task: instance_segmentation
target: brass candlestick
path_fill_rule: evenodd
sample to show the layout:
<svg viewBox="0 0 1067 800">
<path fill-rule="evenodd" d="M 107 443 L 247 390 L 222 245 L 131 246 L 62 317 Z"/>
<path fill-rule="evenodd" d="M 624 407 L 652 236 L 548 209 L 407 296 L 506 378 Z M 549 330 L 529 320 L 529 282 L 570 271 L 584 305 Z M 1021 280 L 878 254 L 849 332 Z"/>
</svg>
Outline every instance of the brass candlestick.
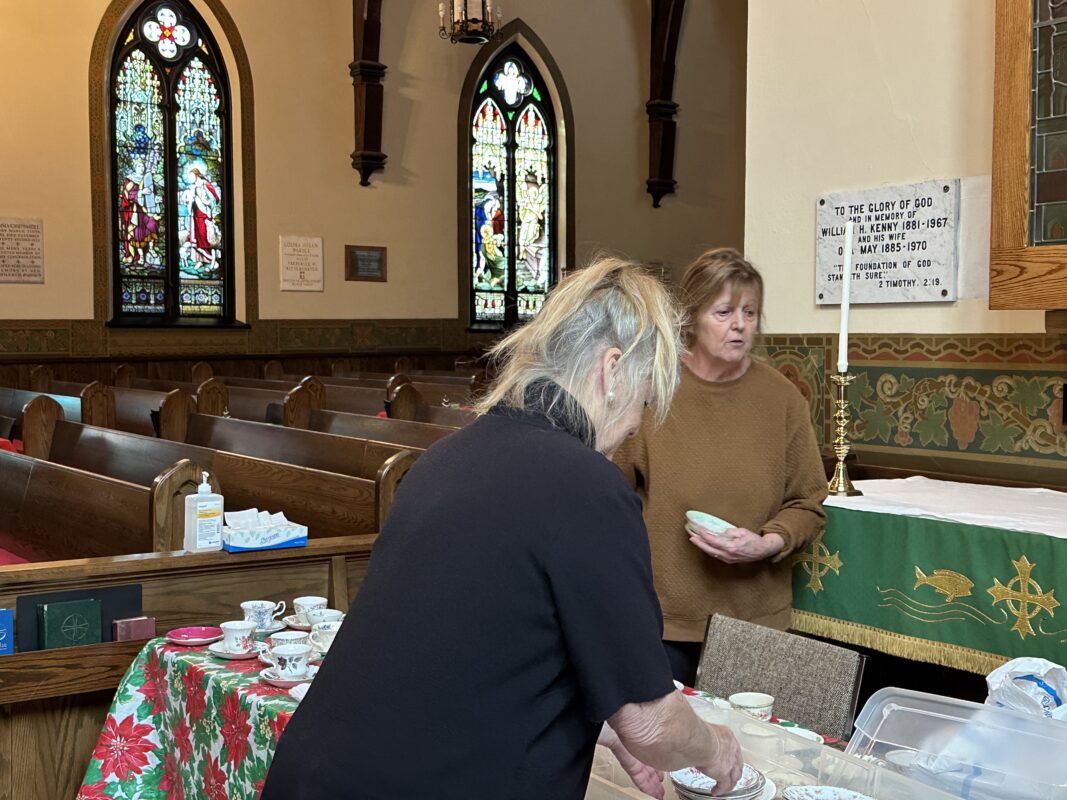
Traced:
<svg viewBox="0 0 1067 800">
<path fill-rule="evenodd" d="M 850 443 L 847 437 L 847 430 L 850 418 L 847 391 L 848 386 L 854 381 L 855 376 L 845 372 L 830 375 L 837 388 L 834 413 L 835 433 L 833 444 L 833 449 L 837 459 L 834 474 L 828 484 L 828 494 L 839 496 L 862 496 L 862 492 L 856 489 L 849 478 L 845 461 L 850 449 Z"/>
</svg>

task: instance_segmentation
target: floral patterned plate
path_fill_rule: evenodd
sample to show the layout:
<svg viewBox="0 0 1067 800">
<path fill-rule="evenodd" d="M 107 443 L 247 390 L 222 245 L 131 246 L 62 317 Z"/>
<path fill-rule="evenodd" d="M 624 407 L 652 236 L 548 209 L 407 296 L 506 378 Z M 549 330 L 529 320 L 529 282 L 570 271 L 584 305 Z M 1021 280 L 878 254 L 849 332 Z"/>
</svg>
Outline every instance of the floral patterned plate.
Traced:
<svg viewBox="0 0 1067 800">
<path fill-rule="evenodd" d="M 234 660 L 242 660 L 246 659 L 257 658 L 259 654 L 258 650 L 254 648 L 248 652 L 242 653 L 237 653 L 224 650 L 224 642 L 216 642 L 209 645 L 207 649 L 214 656 L 225 659 Z"/>
<path fill-rule="evenodd" d="M 284 626 L 294 630 L 303 631 L 307 632 L 311 630 L 311 626 L 305 623 L 299 622 L 296 614 L 283 617 L 281 621 L 284 625 Z"/>
<path fill-rule="evenodd" d="M 191 646 L 198 646 L 216 642 L 223 638 L 222 629 L 216 626 L 194 626 L 174 629 L 166 633 L 166 640 L 172 644 Z"/>
<path fill-rule="evenodd" d="M 269 684 L 280 688 L 289 689 L 303 683 L 307 683 L 311 681 L 317 673 L 318 667 L 313 665 L 309 667 L 307 675 L 301 678 L 290 679 L 278 677 L 273 667 L 265 669 L 260 672 L 260 678 L 265 682 Z"/>
<path fill-rule="evenodd" d="M 787 800 L 873 800 L 869 796 L 850 790 L 829 786 L 794 786 L 785 789 L 782 796 Z"/>
<path fill-rule="evenodd" d="M 710 792 L 715 788 L 717 781 L 694 767 L 684 768 L 670 773 L 671 780 L 679 787 L 689 793 L 694 793 L 703 796 L 711 796 Z M 744 796 L 756 796 L 765 784 L 765 779 L 761 773 L 746 763 L 741 777 L 728 795 L 740 794 Z"/>
</svg>

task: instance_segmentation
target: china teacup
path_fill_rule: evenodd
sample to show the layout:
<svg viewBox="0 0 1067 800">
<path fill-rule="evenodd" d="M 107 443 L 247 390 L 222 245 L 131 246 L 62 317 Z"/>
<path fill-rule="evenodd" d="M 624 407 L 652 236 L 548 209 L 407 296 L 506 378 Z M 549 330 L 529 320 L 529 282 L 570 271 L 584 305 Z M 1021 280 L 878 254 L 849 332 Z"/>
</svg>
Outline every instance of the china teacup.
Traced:
<svg viewBox="0 0 1067 800">
<path fill-rule="evenodd" d="M 272 649 L 284 645 L 297 645 L 308 644 L 310 640 L 309 636 L 307 632 L 291 630 L 285 630 L 271 634 L 268 638 L 269 642 L 268 649 Z"/>
<path fill-rule="evenodd" d="M 315 648 L 324 653 L 327 652 L 330 648 L 337 632 L 340 629 L 342 622 L 338 620 L 318 623 L 314 625 L 310 634 L 310 641 Z"/>
<path fill-rule="evenodd" d="M 284 601 L 273 602 L 268 600 L 251 600 L 240 603 L 246 621 L 254 622 L 257 629 L 262 630 L 269 628 L 280 615 L 284 613 L 286 606 Z"/>
<path fill-rule="evenodd" d="M 312 648 L 311 644 L 286 644 L 269 648 L 264 654 L 264 658 L 273 664 L 275 674 L 278 678 L 287 679 L 299 679 L 305 677 L 309 670 Z"/>
<path fill-rule="evenodd" d="M 764 721 L 769 721 L 772 716 L 774 697 L 766 693 L 754 692 L 743 692 L 730 695 L 728 699 L 731 706 L 751 716 Z"/>
<path fill-rule="evenodd" d="M 235 620 L 221 623 L 220 627 L 224 634 L 223 648 L 226 652 L 236 654 L 250 653 L 253 647 L 253 636 L 255 629 L 255 623 L 247 620 Z"/>
<path fill-rule="evenodd" d="M 344 616 L 344 612 L 336 609 L 322 608 L 310 610 L 306 612 L 307 623 L 312 626 L 325 622 L 329 622 L 340 621 Z"/>
<path fill-rule="evenodd" d="M 315 609 L 322 609 L 328 607 L 328 600 L 326 597 L 312 596 L 302 596 L 294 599 L 293 604 L 294 614 L 298 623 L 303 624 L 311 624 L 308 620 L 306 615 L 308 611 Z"/>
</svg>

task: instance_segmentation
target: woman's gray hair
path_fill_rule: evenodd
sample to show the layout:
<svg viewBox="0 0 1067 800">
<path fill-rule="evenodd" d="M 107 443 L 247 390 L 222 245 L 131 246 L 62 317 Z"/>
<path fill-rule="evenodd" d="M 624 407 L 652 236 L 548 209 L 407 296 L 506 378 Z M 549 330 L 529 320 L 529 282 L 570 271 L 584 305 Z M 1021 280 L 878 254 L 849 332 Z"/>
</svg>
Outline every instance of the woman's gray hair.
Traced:
<svg viewBox="0 0 1067 800">
<path fill-rule="evenodd" d="M 499 367 L 497 378 L 477 407 L 482 413 L 498 403 L 522 410 L 531 402 L 527 389 L 548 391 L 552 381 L 567 391 L 535 398 L 552 416 L 561 413 L 568 419 L 580 419 L 583 410 L 596 431 L 606 431 L 619 422 L 629 406 L 647 388 L 649 406 L 657 425 L 665 418 L 679 380 L 681 313 L 662 284 L 636 264 L 616 258 L 602 258 L 567 277 L 552 291 L 537 317 L 496 344 L 488 355 Z M 604 402 L 595 388 L 594 377 L 604 352 L 614 346 L 622 352 L 611 388 L 615 401 Z M 557 408 L 559 403 L 579 408 Z"/>
</svg>

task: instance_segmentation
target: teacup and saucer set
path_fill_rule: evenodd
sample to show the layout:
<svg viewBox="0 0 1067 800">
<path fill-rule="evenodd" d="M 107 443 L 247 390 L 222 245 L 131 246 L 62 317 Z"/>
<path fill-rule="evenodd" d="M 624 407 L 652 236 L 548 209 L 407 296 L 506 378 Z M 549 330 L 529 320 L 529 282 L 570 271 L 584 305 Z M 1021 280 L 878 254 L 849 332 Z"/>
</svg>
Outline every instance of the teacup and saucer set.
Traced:
<svg viewBox="0 0 1067 800">
<path fill-rule="evenodd" d="M 273 686 L 286 689 L 311 681 L 317 673 L 319 667 L 312 664 L 314 649 L 310 642 L 298 643 L 287 643 L 284 639 L 275 644 L 273 638 L 271 642 L 259 655 L 261 660 L 268 662 L 272 665 L 260 672 L 260 679 Z"/>
<path fill-rule="evenodd" d="M 293 602 L 294 613 L 284 617 L 282 621 L 286 627 L 299 631 L 310 632 L 313 626 L 319 623 L 341 621 L 345 615 L 343 611 L 328 608 L 328 598 L 315 596 L 296 597 Z"/>
<path fill-rule="evenodd" d="M 251 600 L 240 603 L 246 621 L 254 622 L 256 626 L 255 634 L 261 638 L 275 632 L 283 630 L 286 626 L 285 622 L 277 618 L 285 614 L 286 605 L 284 601 L 273 602 L 268 600 Z"/>
</svg>

